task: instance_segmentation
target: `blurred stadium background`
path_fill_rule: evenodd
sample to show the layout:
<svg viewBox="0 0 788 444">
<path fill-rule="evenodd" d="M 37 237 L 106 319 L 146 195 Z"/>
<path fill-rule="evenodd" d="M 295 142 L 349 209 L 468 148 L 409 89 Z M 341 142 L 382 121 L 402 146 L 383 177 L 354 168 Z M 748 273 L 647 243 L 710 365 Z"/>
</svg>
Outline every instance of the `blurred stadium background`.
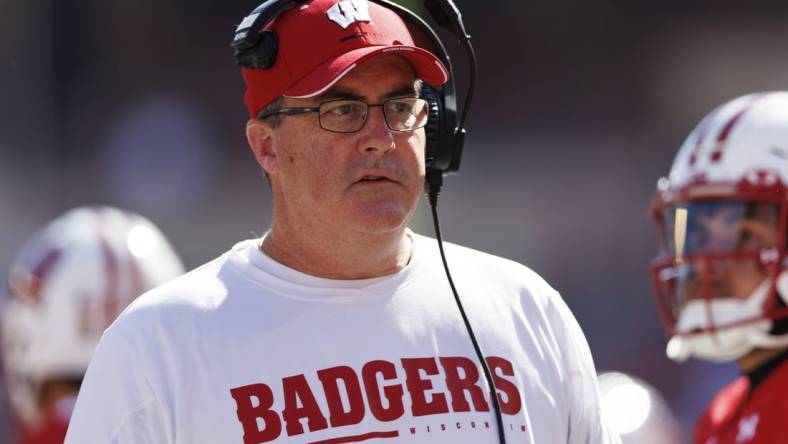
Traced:
<svg viewBox="0 0 788 444">
<path fill-rule="evenodd" d="M 711 107 L 747 92 L 788 88 L 788 2 L 701 0 L 626 1 L 622 0 L 483 1 L 457 0 L 473 38 L 480 64 L 477 94 L 468 125 L 468 137 L 461 173 L 446 180 L 440 211 L 445 238 L 523 262 L 546 277 L 564 296 L 586 332 L 599 370 L 625 371 L 655 386 L 680 419 L 687 440 L 692 423 L 712 394 L 736 373 L 733 366 L 675 365 L 664 357 L 664 337 L 651 296 L 647 267 L 656 247 L 647 209 L 657 178 L 666 173 L 680 142 Z M 0 208 L 0 269 L 6 271 L 14 253 L 33 230 L 71 206 L 108 203 L 140 212 L 163 228 L 190 269 L 209 260 L 240 239 L 262 233 L 270 218 L 269 191 L 245 143 L 241 79 L 228 45 L 235 26 L 257 3 L 253 0 L 139 0 L 135 2 L 12 0 L 3 2 L 0 35 Z M 432 233 L 426 210 L 412 224 L 418 232 Z M 464 79 L 465 59 L 457 53 L 455 70 Z M 0 419 L 0 442 L 5 442 L 10 422 Z M 402 1 L 419 10 L 420 1 Z"/>
</svg>

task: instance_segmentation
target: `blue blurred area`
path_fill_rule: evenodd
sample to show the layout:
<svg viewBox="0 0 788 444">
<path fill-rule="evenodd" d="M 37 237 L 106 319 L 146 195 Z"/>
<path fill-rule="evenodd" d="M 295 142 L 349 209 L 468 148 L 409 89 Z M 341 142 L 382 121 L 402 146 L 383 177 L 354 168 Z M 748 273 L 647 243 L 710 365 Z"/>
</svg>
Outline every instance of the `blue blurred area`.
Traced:
<svg viewBox="0 0 788 444">
<path fill-rule="evenodd" d="M 734 368 L 696 363 L 678 366 L 664 358 L 665 339 L 652 300 L 647 268 L 655 249 L 655 235 L 647 211 L 656 180 L 665 173 L 683 138 L 704 114 L 718 104 L 748 92 L 788 88 L 788 33 L 788 2 L 734 2 L 711 0 L 646 2 L 559 0 L 547 2 L 457 0 L 475 43 L 480 63 L 478 86 L 461 173 L 447 179 L 439 210 L 446 239 L 521 261 L 546 277 L 565 297 L 586 332 L 599 370 L 622 370 L 646 380 L 662 392 L 688 432 L 694 419 L 715 391 L 736 374 Z M 188 266 L 194 267 L 214 257 L 236 241 L 264 232 L 270 219 L 270 192 L 245 143 L 242 81 L 228 45 L 235 26 L 255 5 L 255 1 L 143 0 L 133 2 L 6 1 L 0 41 L 0 201 L 0 269 L 7 270 L 13 254 L 36 228 L 72 206 L 100 203 L 129 208 L 151 218 L 168 235 Z M 420 212 L 413 224 L 417 231 L 432 233 L 426 211 Z M 459 84 L 466 79 L 462 54 L 454 56 Z M 0 442 L 6 442 L 9 420 L 0 421 Z"/>
</svg>

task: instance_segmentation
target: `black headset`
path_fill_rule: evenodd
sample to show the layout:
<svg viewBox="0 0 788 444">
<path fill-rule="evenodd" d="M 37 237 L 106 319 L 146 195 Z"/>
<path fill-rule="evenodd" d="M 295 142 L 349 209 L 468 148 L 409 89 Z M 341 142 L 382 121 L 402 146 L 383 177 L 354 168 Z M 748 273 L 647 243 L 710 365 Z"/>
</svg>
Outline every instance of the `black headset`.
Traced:
<svg viewBox="0 0 788 444">
<path fill-rule="evenodd" d="M 464 124 L 475 84 L 476 63 L 469 36 L 465 31 L 460 12 L 451 0 L 425 0 L 425 6 L 436 23 L 456 35 L 468 53 L 471 69 L 469 84 L 462 115 L 458 113 L 453 68 L 448 52 L 435 31 L 419 16 L 407 9 L 389 0 L 372 0 L 398 13 L 408 27 L 417 46 L 426 47 L 439 57 L 449 71 L 449 81 L 440 88 L 423 85 L 421 94 L 430 104 L 428 123 L 425 128 L 426 138 L 426 164 L 428 173 L 441 179 L 444 174 L 456 172 L 459 168 L 465 135 Z M 240 66 L 251 69 L 269 69 L 277 62 L 278 38 L 275 32 L 263 29 L 272 20 L 297 4 L 304 4 L 309 0 L 266 0 L 254 9 L 237 28 L 231 45 L 237 62 Z"/>
</svg>

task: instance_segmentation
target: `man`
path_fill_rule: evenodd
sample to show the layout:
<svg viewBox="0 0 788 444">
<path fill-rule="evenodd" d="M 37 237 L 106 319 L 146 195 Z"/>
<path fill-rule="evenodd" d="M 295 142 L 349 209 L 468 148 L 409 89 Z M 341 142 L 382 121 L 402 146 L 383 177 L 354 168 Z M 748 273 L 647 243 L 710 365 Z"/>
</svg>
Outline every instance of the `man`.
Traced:
<svg viewBox="0 0 788 444">
<path fill-rule="evenodd" d="M 447 80 L 447 70 L 433 54 L 416 47 L 404 22 L 392 11 L 373 2 L 316 0 L 288 9 L 268 28 L 278 36 L 277 64 L 266 70 L 245 69 L 248 141 L 256 160 L 271 180 L 274 214 L 270 230 L 260 239 L 242 241 L 218 259 L 140 298 L 105 334 L 82 389 L 68 434 L 67 443 L 316 443 L 385 442 L 477 444 L 499 442 L 489 392 L 444 274 L 436 242 L 406 229 L 424 187 L 426 106 L 418 96 L 423 81 L 438 86 Z M 503 433 L 511 443 L 617 443 L 602 424 L 593 362 L 583 334 L 560 296 L 533 272 L 520 265 L 459 246 L 447 245 L 447 254 L 493 378 L 502 410 Z M 350 18 L 336 16 L 340 7 L 369 11 Z"/>
<path fill-rule="evenodd" d="M 182 273 L 182 265 L 162 234 L 151 222 L 136 214 L 110 207 L 82 207 L 71 210 L 49 223 L 29 239 L 16 255 L 8 277 L 10 295 L 4 303 L 1 317 L 2 337 L 2 356 L 10 402 L 19 425 L 18 444 L 62 444 L 80 383 L 102 332 L 135 296 Z"/>
<path fill-rule="evenodd" d="M 668 177 L 660 180 L 654 204 L 654 215 L 661 237 L 661 253 L 653 265 L 653 277 L 658 301 L 670 337 L 666 354 L 679 362 L 694 357 L 715 361 L 736 361 L 743 375 L 719 393 L 697 424 L 694 441 L 699 444 L 755 444 L 788 442 L 784 419 L 788 413 L 788 399 L 784 395 L 788 389 L 788 309 L 788 276 L 786 266 L 788 155 L 788 91 L 748 95 L 726 103 L 709 114 L 689 136 L 680 149 Z"/>
</svg>

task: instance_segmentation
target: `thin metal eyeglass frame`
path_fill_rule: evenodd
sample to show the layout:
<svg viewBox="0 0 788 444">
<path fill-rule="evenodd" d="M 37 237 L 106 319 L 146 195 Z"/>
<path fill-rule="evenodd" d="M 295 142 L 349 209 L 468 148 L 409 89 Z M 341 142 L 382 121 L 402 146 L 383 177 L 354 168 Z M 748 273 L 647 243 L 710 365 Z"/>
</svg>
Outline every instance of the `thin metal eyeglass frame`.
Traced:
<svg viewBox="0 0 788 444">
<path fill-rule="evenodd" d="M 418 97 L 395 97 L 386 100 L 379 104 L 368 104 L 360 100 L 348 99 L 341 99 L 331 100 L 320 103 L 318 107 L 288 107 L 266 113 L 257 118 L 263 120 L 276 115 L 282 115 L 291 116 L 317 112 L 318 114 L 322 105 L 338 102 L 355 102 L 363 104 L 367 107 L 364 119 L 358 129 L 351 131 L 338 131 L 330 129 L 324 127 L 319 113 L 318 123 L 322 129 L 330 132 L 342 134 L 348 134 L 361 131 L 368 120 L 370 107 L 380 107 L 384 109 L 383 116 L 387 127 L 391 130 L 397 132 L 407 132 L 416 130 L 425 127 L 427 123 L 426 118 L 422 125 L 407 129 L 396 129 L 391 127 L 386 114 L 384 106 L 391 101 L 403 99 L 415 99 L 424 101 L 425 109 L 429 109 L 429 104 L 425 99 Z"/>
</svg>

